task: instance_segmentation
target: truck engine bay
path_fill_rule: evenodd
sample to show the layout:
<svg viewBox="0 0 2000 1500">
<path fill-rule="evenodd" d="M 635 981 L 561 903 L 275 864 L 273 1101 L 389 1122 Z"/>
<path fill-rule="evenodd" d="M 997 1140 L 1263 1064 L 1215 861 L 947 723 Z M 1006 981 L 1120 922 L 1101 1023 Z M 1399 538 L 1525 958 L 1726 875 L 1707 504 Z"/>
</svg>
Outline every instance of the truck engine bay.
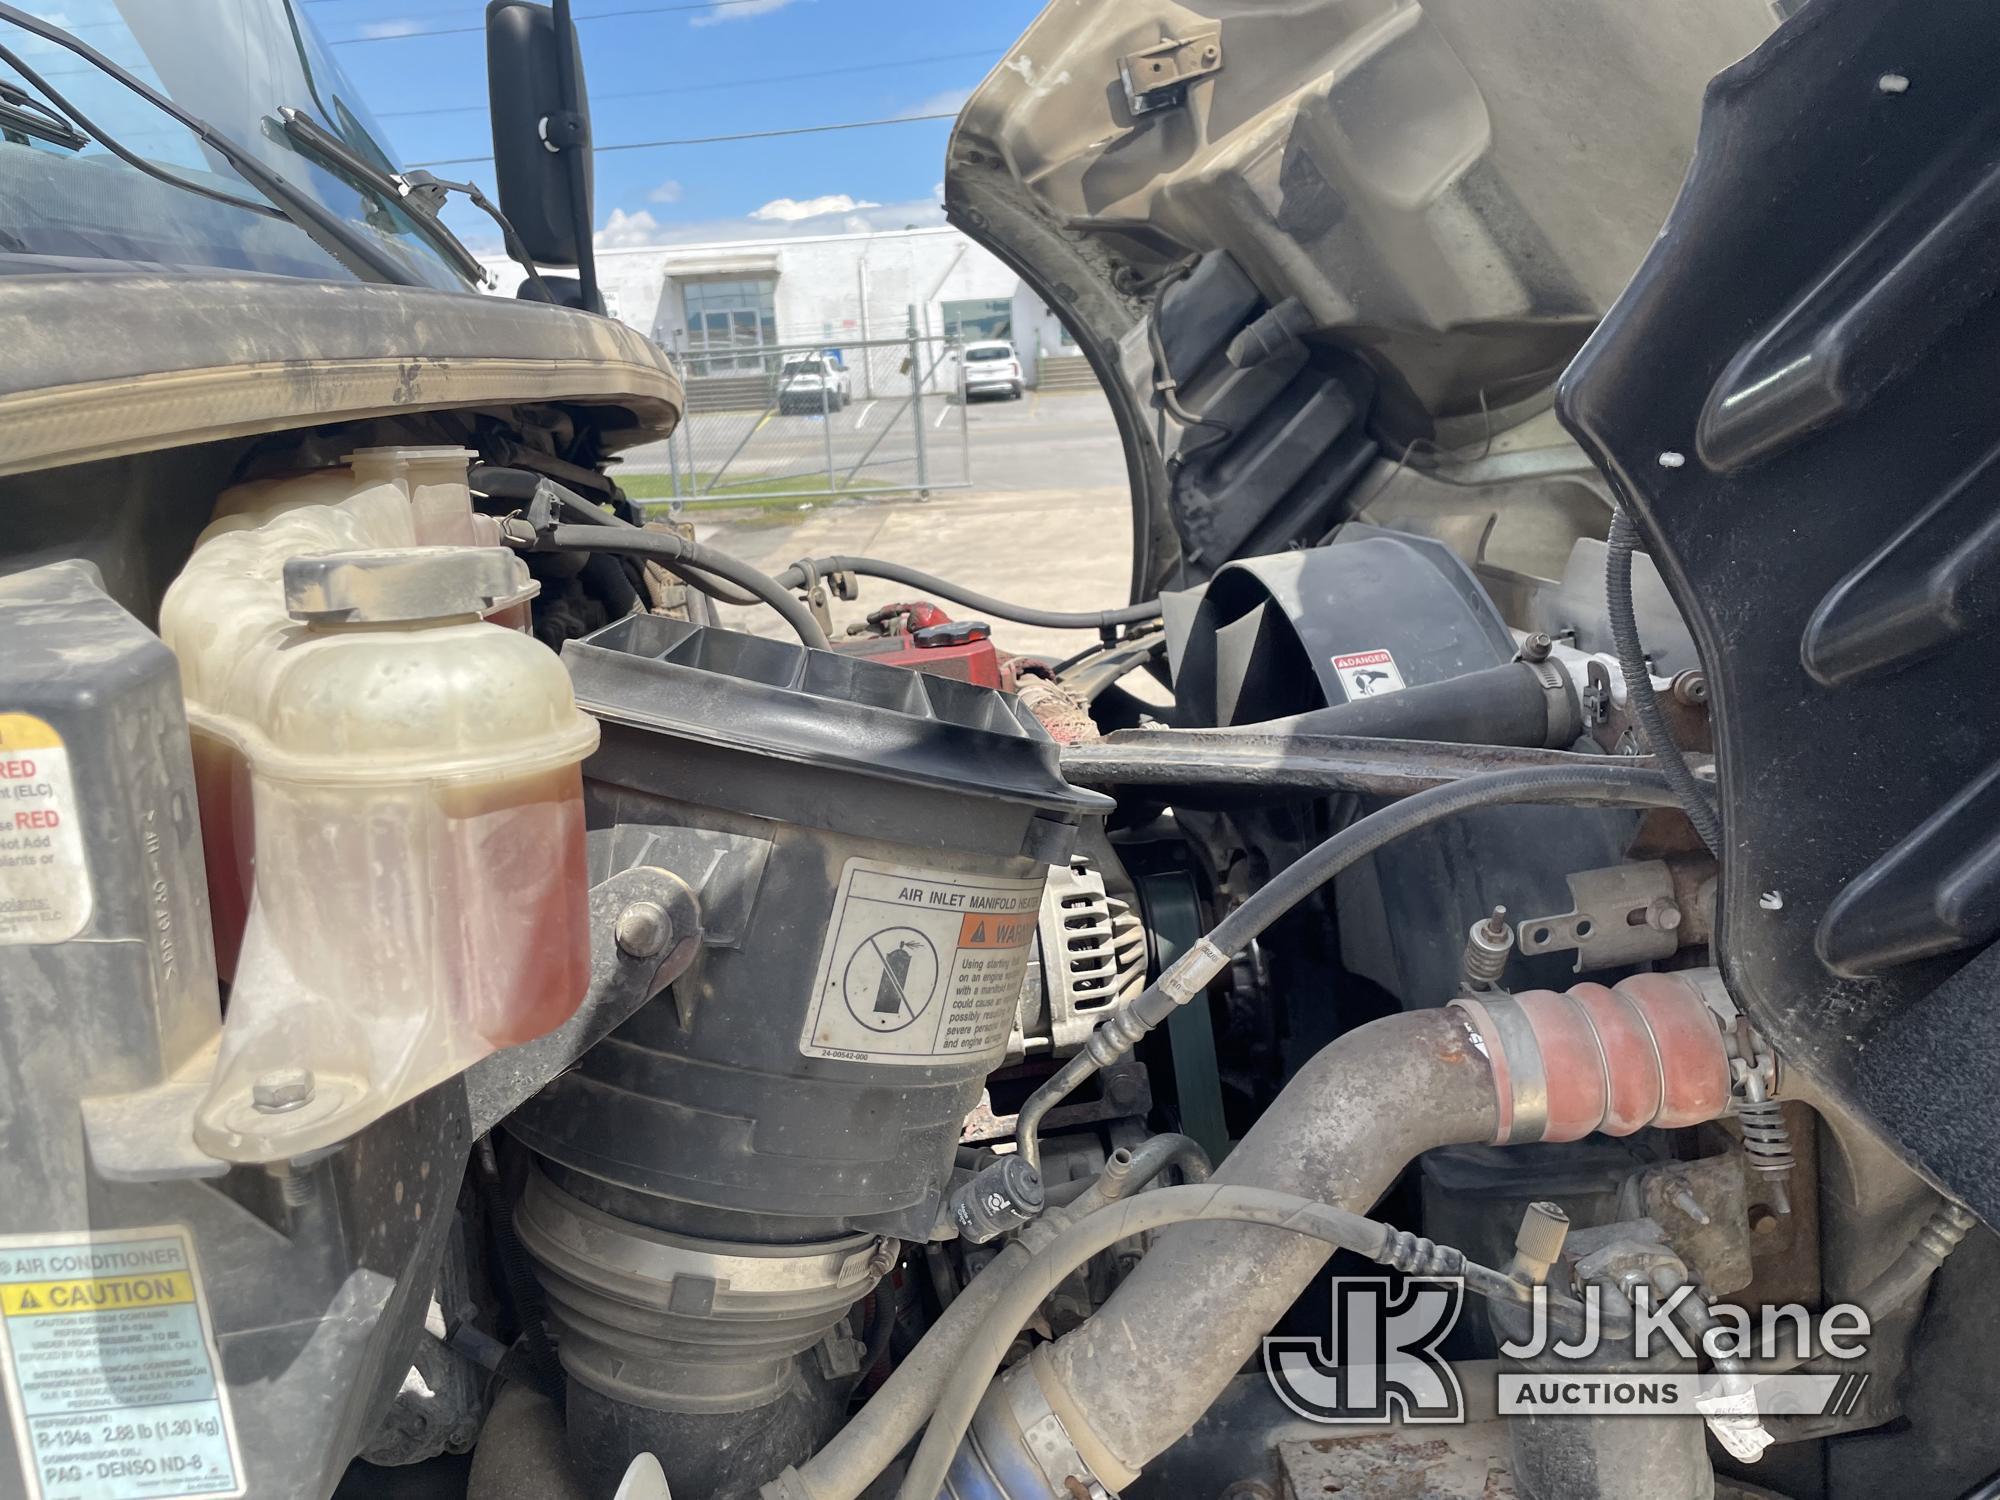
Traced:
<svg viewBox="0 0 2000 1500">
<path fill-rule="evenodd" d="M 179 301 L 190 326 L 250 308 L 263 382 L 207 404 L 193 376 L 140 412 L 135 369 L 18 377 L 0 405 L 0 1241 L 0 1494 L 59 1500 L 466 1496 L 473 1500 L 1356 1500 L 1803 1500 L 2000 1494 L 2000 1375 L 1994 806 L 1992 400 L 1973 363 L 1999 324 L 1985 242 L 1996 27 L 1913 4 L 1697 5 L 1706 25 L 1575 5 L 1305 1 L 1273 7 L 1053 6 L 968 104 L 953 133 L 946 212 L 1050 299 L 1107 388 L 1134 480 L 1134 603 L 1056 610 L 995 598 L 907 559 L 826 555 L 767 574 L 624 495 L 618 453 L 671 428 L 686 403 L 664 354 L 565 309 L 371 285 L 315 310 L 272 278 L 93 272 L 102 297 Z M 1561 106 L 1509 86 L 1502 62 L 1661 48 L 1607 139 L 1674 117 L 1677 143 L 1537 180 L 1535 130 L 1608 108 L 1606 77 Z M 393 297 L 436 356 L 396 397 L 333 395 Z M 1010 652 L 1009 625 L 1075 631 L 1067 659 Z M 55 401 L 127 383 L 115 432 Z M 594 385 L 534 387 L 558 369 L 594 339 Z M 114 341 L 80 302 L 66 314 L 95 359 Z M 0 277 L 0 320 L 31 304 L 20 274 Z M 906 591 L 863 618 L 857 578 Z"/>
</svg>

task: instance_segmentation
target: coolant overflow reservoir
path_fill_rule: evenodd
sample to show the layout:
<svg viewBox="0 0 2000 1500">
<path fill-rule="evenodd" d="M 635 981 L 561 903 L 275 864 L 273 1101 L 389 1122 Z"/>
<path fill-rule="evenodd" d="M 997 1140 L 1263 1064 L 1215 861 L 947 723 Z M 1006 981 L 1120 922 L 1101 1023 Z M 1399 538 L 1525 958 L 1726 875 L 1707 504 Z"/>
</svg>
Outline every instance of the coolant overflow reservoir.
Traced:
<svg viewBox="0 0 2000 1500">
<path fill-rule="evenodd" d="M 496 1049 L 540 1036 L 572 1016 L 588 984 L 587 882 L 579 763 L 597 743 L 595 723 L 576 709 L 561 661 L 541 644 L 482 618 L 534 591 L 523 564 L 503 549 L 442 546 L 299 554 L 286 545 L 295 510 L 255 530 L 223 533 L 197 550 L 164 612 L 177 651 L 201 653 L 209 641 L 231 642 L 238 660 L 183 662 L 191 722 L 247 775 L 249 831 L 231 835 L 251 852 L 248 901 L 215 1082 L 196 1119 L 199 1144 L 223 1159 L 267 1162 L 331 1144 Z M 262 575 L 258 587 L 201 591 L 208 572 Z M 205 596 L 219 608 L 259 615 L 202 622 Z"/>
</svg>

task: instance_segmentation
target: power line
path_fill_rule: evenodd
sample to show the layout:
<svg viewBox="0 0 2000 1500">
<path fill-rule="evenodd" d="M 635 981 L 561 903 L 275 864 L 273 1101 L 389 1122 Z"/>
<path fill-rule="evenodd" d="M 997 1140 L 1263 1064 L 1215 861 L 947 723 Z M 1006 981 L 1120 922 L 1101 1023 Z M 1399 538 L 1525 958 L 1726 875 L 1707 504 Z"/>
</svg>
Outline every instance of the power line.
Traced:
<svg viewBox="0 0 2000 1500">
<path fill-rule="evenodd" d="M 859 64 L 778 75 L 767 75 L 661 88 L 593 93 L 590 102 L 676 96 L 683 94 L 766 84 L 811 81 L 821 78 L 972 59 L 990 59 L 1002 54 L 1007 42 L 983 49 L 888 62 Z M 377 120 L 485 112 L 489 106 L 483 102 L 472 105 L 375 112 Z"/>
<path fill-rule="evenodd" d="M 593 146 L 593 151 L 598 154 L 669 147 L 691 146 L 832 132 L 923 122 L 957 119 L 956 113 L 929 113 L 880 119 L 690 138 L 669 139 Z M 408 165 L 428 168 L 486 163 L 492 160 L 489 155 L 412 162 Z"/>
<path fill-rule="evenodd" d="M 624 17 L 711 10 L 742 5 L 768 5 L 771 0 L 698 0 L 694 3 L 647 6 L 575 16 L 577 22 Z M 402 41 L 435 36 L 484 33 L 487 27 L 483 24 L 449 28 L 386 32 L 382 34 L 332 39 L 328 45 L 351 45 Z"/>
</svg>

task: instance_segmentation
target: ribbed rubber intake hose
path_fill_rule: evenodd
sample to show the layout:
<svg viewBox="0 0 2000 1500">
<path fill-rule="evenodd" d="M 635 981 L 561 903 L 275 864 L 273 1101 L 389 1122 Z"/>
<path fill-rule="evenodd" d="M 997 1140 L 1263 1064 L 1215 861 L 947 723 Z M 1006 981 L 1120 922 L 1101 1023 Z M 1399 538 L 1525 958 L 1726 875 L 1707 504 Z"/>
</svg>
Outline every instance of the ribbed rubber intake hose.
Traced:
<svg viewBox="0 0 2000 1500">
<path fill-rule="evenodd" d="M 1606 601 L 1614 648 L 1625 682 L 1629 704 L 1644 733 L 1655 760 L 1694 828 L 1711 854 L 1720 852 L 1723 835 L 1719 815 L 1700 781 L 1694 776 L 1669 728 L 1657 696 L 1637 630 L 1632 581 L 1633 555 L 1641 540 L 1635 526 L 1624 509 L 1615 509 L 1607 540 Z"/>
<path fill-rule="evenodd" d="M 1474 808 L 1504 804 L 1573 803 L 1676 807 L 1679 801 L 1661 774 L 1606 759 L 1606 764 L 1512 769 L 1480 774 L 1421 791 L 1346 826 L 1288 866 L 1236 908 L 1121 1011 L 1098 1026 L 1085 1046 L 1023 1104 L 1015 1128 L 1022 1159 L 1040 1169 L 1039 1126 L 1049 1111 L 1090 1076 L 1124 1056 L 1136 1042 L 1201 991 L 1244 949 L 1275 921 L 1344 870 L 1402 836 Z"/>
<path fill-rule="evenodd" d="M 1110 610 L 1087 612 L 1054 611 L 1016 604 L 986 595 L 921 570 L 891 561 L 861 556 L 837 555 L 802 560 L 778 575 L 777 581 L 793 589 L 807 585 L 809 573 L 823 576 L 840 571 L 898 582 L 1002 620 L 1041 628 L 1101 630 L 1158 619 L 1163 607 L 1157 600 Z"/>
</svg>

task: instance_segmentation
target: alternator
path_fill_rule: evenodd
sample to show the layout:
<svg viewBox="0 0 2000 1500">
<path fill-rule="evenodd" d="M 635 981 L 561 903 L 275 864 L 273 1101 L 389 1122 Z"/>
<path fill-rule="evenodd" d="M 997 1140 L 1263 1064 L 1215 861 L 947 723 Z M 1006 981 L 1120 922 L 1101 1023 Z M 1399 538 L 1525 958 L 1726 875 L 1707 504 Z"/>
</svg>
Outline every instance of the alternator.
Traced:
<svg viewBox="0 0 2000 1500">
<path fill-rule="evenodd" d="M 1147 964 L 1144 927 L 1127 902 L 1108 894 L 1103 876 L 1085 855 L 1077 854 L 1067 866 L 1051 866 L 1040 909 L 1034 953 L 1024 985 L 1020 1008 L 1006 1055 L 1009 1062 L 1040 1055 L 1068 1056 L 1080 1048 L 1104 1013 L 1136 995 L 1144 986 Z"/>
</svg>

